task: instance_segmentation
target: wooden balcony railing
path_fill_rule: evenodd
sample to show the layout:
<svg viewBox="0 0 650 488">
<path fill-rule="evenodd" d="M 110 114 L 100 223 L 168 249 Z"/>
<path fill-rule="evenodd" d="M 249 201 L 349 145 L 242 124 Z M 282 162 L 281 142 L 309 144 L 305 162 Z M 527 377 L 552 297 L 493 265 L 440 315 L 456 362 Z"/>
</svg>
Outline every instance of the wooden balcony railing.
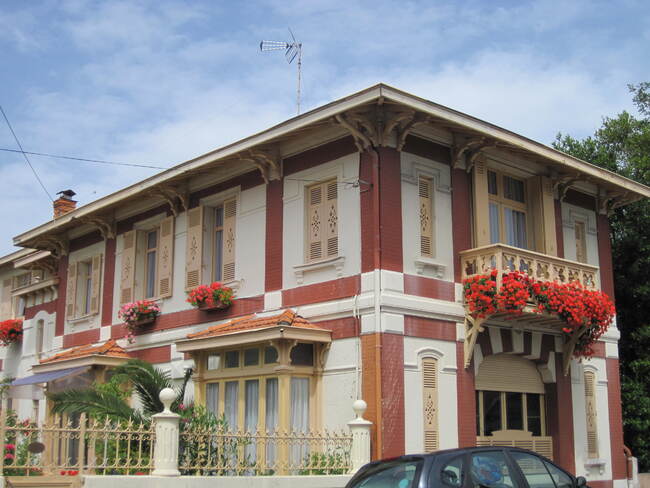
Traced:
<svg viewBox="0 0 650 488">
<path fill-rule="evenodd" d="M 543 281 L 554 281 L 565 283 L 576 280 L 589 289 L 599 289 L 598 267 L 536 252 L 501 244 L 493 244 L 472 249 L 461 252 L 461 263 L 463 279 L 478 274 L 488 274 L 493 268 L 499 271 L 497 282 L 499 286 L 501 274 L 517 270 L 527 274 L 536 279 Z"/>
</svg>

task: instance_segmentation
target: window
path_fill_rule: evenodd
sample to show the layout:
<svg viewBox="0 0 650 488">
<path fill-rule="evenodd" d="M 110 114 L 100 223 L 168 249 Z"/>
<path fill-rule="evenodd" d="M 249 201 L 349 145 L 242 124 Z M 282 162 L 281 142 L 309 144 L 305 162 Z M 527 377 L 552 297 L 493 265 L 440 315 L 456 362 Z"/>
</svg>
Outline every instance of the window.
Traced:
<svg viewBox="0 0 650 488">
<path fill-rule="evenodd" d="M 423 414 L 424 422 L 424 452 L 431 452 L 439 449 L 438 418 L 438 401 L 437 378 L 437 360 L 432 358 L 425 358 L 422 362 Z"/>
<path fill-rule="evenodd" d="M 66 294 L 66 314 L 68 319 L 76 319 L 99 313 L 100 303 L 101 277 L 102 255 L 98 254 L 88 259 L 70 263 L 68 267 L 68 272 Z"/>
<path fill-rule="evenodd" d="M 518 488 L 519 486 L 513 479 L 510 473 L 508 464 L 505 457 L 504 453 L 500 451 L 486 451 L 472 454 L 470 471 L 472 484 L 475 488 L 493 487 L 504 488 Z"/>
<path fill-rule="evenodd" d="M 170 216 L 164 219 L 157 225 L 124 233 L 121 261 L 120 294 L 120 305 L 140 299 L 153 299 L 170 297 L 172 293 L 172 280 L 174 245 L 174 217 Z"/>
<path fill-rule="evenodd" d="M 477 409 L 477 431 L 479 436 L 491 436 L 495 431 L 508 430 L 520 430 L 529 432 L 534 436 L 546 436 L 546 428 L 543 414 L 544 408 L 544 395 L 536 393 L 507 392 L 502 391 L 476 391 Z"/>
<path fill-rule="evenodd" d="M 432 179 L 420 176 L 418 181 L 419 197 L 420 242 L 420 255 L 427 257 L 433 257 L 435 253 L 434 245 L 433 226 L 433 190 Z"/>
<path fill-rule="evenodd" d="M 576 261 L 580 262 L 587 263 L 586 231 L 586 226 L 585 222 L 575 221 L 574 226 L 575 235 L 576 255 Z"/>
<path fill-rule="evenodd" d="M 511 455 L 517 464 L 526 480 L 530 488 L 573 488 L 574 484 L 573 479 L 566 473 L 554 465 L 534 455 L 516 451 L 510 451 Z"/>
<path fill-rule="evenodd" d="M 313 262 L 332 257 L 338 256 L 338 209 L 337 202 L 338 194 L 337 181 L 333 180 L 307 187 L 306 210 L 307 219 L 306 226 L 306 254 L 305 258 L 307 262 Z"/>
<path fill-rule="evenodd" d="M 390 487 L 407 488 L 414 488 L 416 485 L 415 481 L 424 461 L 420 459 L 406 461 L 398 460 L 383 462 L 364 470 L 362 475 L 355 481 L 351 488 L 386 488 Z"/>
<path fill-rule="evenodd" d="M 447 486 L 454 488 L 459 488 L 463 486 L 464 479 L 463 478 L 463 462 L 464 456 L 458 456 L 442 467 L 440 474 L 442 483 Z"/>
<path fill-rule="evenodd" d="M 490 243 L 502 243 L 521 248 L 527 248 L 527 210 L 526 187 L 524 181 L 510 176 L 492 171 L 488 171 L 489 216 L 490 230 Z"/>
<path fill-rule="evenodd" d="M 587 445 L 588 457 L 591 459 L 595 459 L 599 458 L 597 427 L 597 415 L 596 392 L 596 376 L 594 372 L 590 371 L 586 371 L 584 374 L 585 394 L 585 401 L 587 436 Z"/>
</svg>

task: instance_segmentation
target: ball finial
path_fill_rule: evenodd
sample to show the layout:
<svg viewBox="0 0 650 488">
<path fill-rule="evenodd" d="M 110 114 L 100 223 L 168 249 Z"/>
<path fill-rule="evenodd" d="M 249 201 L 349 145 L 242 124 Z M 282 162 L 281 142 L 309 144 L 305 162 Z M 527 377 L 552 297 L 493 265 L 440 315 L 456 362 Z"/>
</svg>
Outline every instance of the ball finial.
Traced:
<svg viewBox="0 0 650 488">
<path fill-rule="evenodd" d="M 173 402 L 176 398 L 176 394 L 173 389 L 169 388 L 165 388 L 160 391 L 159 398 L 164 406 L 163 413 L 171 413 L 170 407 Z"/>
<path fill-rule="evenodd" d="M 356 415 L 357 419 L 363 419 L 363 415 L 367 409 L 367 404 L 364 400 L 360 399 L 359 399 L 354 402 L 352 407 Z"/>
</svg>

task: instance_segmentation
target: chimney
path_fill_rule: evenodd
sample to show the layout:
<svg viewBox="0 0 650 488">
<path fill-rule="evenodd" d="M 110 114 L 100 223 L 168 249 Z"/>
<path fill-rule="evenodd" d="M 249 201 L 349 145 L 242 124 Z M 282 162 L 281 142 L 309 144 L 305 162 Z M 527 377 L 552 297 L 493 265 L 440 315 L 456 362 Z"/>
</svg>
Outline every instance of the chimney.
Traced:
<svg viewBox="0 0 650 488">
<path fill-rule="evenodd" d="M 75 210 L 77 202 L 71 199 L 76 193 L 70 189 L 62 191 L 58 192 L 57 195 L 60 195 L 58 199 L 53 202 L 53 206 L 54 216 L 55 219 L 64 215 L 71 211 Z"/>
</svg>

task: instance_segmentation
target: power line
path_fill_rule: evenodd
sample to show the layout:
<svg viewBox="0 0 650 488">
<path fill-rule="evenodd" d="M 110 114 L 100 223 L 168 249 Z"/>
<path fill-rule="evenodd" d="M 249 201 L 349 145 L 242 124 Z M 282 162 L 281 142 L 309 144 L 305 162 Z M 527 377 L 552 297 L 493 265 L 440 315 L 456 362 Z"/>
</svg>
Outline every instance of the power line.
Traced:
<svg viewBox="0 0 650 488">
<path fill-rule="evenodd" d="M 120 162 L 111 161 L 68 156 L 45 153 L 25 151 L 21 151 L 7 148 L 0 148 L 0 151 L 29 154 L 32 155 L 63 159 L 87 162 L 115 165 L 146 168 L 157 169 L 170 169 L 162 166 L 156 166 L 152 164 L 143 164 Z"/>
<path fill-rule="evenodd" d="M 23 149 L 21 144 L 10 123 L 8 118 L 5 113 L 1 105 L 0 106 L 0 111 L 5 119 L 6 123 L 10 130 L 25 160 L 31 169 L 34 175 L 42 188 L 50 200 L 52 201 L 54 200 L 48 191 L 38 175 L 35 169 L 32 165 L 27 155 Z"/>
</svg>

